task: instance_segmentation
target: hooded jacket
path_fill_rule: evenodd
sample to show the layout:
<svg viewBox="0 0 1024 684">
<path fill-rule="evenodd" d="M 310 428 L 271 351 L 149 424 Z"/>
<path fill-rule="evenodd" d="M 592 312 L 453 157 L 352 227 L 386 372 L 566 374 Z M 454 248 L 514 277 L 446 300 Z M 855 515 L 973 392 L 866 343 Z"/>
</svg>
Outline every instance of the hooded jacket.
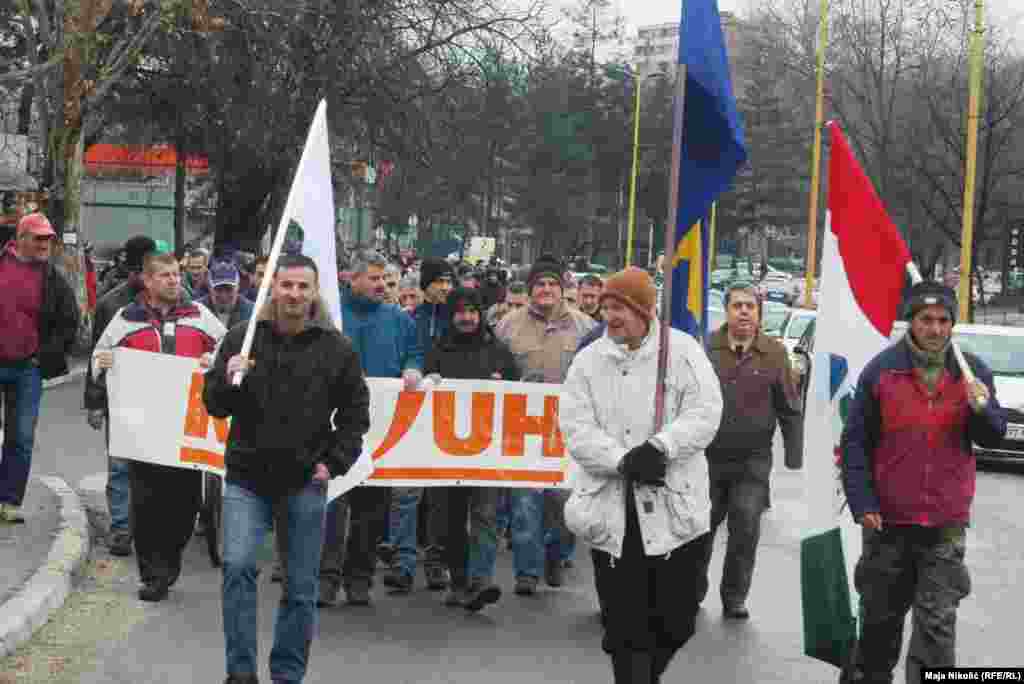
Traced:
<svg viewBox="0 0 1024 684">
<path fill-rule="evenodd" d="M 454 301 L 450 299 L 448 331 L 445 335 L 430 351 L 427 355 L 424 371 L 426 375 L 437 374 L 444 378 L 463 379 L 491 379 L 517 381 L 521 376 L 513 355 L 506 345 L 498 340 L 491 329 L 483 320 L 483 315 L 481 311 L 481 321 L 475 333 L 467 335 L 461 334 L 456 330 L 453 320 L 458 301 L 456 294 Z M 482 308 L 478 299 L 475 304 Z"/>
<path fill-rule="evenodd" d="M 659 323 L 654 321 L 644 343 L 633 351 L 605 336 L 588 346 L 574 360 L 562 388 L 559 404 L 560 425 L 571 460 L 569 475 L 572 491 L 564 510 L 567 527 L 595 548 L 621 558 L 626 527 L 625 496 L 634 496 L 640 516 L 640 529 L 646 556 L 664 555 L 710 530 L 709 474 L 704 450 L 714 437 L 722 414 L 722 398 L 718 380 L 703 348 L 692 336 L 677 330 L 669 331 L 669 368 L 666 380 L 665 415 L 663 425 L 654 427 L 652 410 L 658 363 Z M 654 436 L 665 448 L 668 461 L 664 487 L 637 486 L 630 491 L 618 468 L 626 452 Z"/>
<path fill-rule="evenodd" d="M 225 456 L 227 480 L 262 495 L 273 496 L 300 490 L 312 478 L 317 463 L 323 463 L 334 477 L 345 473 L 362 451 L 363 436 L 369 428 L 369 393 L 357 354 L 350 341 L 333 326 L 319 305 L 306 329 L 294 336 L 281 335 L 274 326 L 272 302 L 268 302 L 259 316 L 250 357 L 255 363 L 238 388 L 231 383 L 226 374 L 228 360 L 240 352 L 247 327 L 244 323 L 233 328 L 222 341 L 214 366 L 206 375 L 203 400 L 211 416 L 232 419 Z"/>
</svg>

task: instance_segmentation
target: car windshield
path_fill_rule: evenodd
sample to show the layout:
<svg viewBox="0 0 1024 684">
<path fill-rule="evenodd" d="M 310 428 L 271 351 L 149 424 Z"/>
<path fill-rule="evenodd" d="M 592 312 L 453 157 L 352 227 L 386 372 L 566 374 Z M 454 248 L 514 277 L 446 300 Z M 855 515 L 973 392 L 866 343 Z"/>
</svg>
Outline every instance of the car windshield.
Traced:
<svg viewBox="0 0 1024 684">
<path fill-rule="evenodd" d="M 996 375 L 1024 377 L 1024 337 L 977 333 L 966 333 L 960 332 L 953 336 L 963 351 L 972 353 L 981 358 Z"/>
<path fill-rule="evenodd" d="M 813 318 L 812 316 L 794 316 L 787 331 L 786 339 L 794 339 L 798 340 L 801 337 Z"/>
<path fill-rule="evenodd" d="M 781 331 L 788 314 L 788 309 L 779 307 L 765 307 L 763 313 L 761 329 L 764 333 L 770 335 L 779 335 Z"/>
</svg>

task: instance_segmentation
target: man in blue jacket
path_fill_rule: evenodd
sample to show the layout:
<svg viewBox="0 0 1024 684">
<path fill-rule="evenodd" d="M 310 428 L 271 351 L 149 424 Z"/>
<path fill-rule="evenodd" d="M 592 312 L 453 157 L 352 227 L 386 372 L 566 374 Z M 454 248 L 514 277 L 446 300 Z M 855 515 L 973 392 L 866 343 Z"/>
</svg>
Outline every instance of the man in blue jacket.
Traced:
<svg viewBox="0 0 1024 684">
<path fill-rule="evenodd" d="M 353 261 L 350 287 L 342 301 L 343 332 L 351 341 L 360 358 L 366 377 L 403 378 L 406 390 L 415 390 L 421 382 L 424 357 L 413 320 L 396 305 L 383 303 L 386 295 L 385 274 L 387 262 L 380 254 L 370 251 L 357 255 Z M 383 537 L 391 496 L 389 487 L 359 486 L 332 502 L 328 509 L 321 572 L 319 603 L 323 606 L 336 605 L 339 588 L 344 585 L 348 604 L 368 605 L 376 562 L 376 543 Z M 351 524 L 346 526 L 346 518 L 351 515 Z"/>
</svg>

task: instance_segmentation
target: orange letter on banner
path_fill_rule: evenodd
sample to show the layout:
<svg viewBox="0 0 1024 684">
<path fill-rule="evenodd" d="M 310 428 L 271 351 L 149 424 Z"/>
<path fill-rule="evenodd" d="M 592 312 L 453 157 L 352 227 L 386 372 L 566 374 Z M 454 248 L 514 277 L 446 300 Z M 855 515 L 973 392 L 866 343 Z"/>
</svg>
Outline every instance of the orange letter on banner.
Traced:
<svg viewBox="0 0 1024 684">
<path fill-rule="evenodd" d="M 494 393 L 473 393 L 470 422 L 470 434 L 468 438 L 459 438 L 455 433 L 455 393 L 450 391 L 434 391 L 433 422 L 435 443 L 441 451 L 454 456 L 473 456 L 481 453 L 489 447 L 493 439 L 495 400 Z"/>
<path fill-rule="evenodd" d="M 188 397 L 188 403 L 184 429 L 185 436 L 206 439 L 208 435 L 209 423 L 212 419 L 217 441 L 222 444 L 226 444 L 228 438 L 229 428 L 227 421 L 223 419 L 211 418 L 206 409 L 202 397 L 205 379 L 203 374 L 196 372 L 192 376 Z"/>
<path fill-rule="evenodd" d="M 523 456 L 525 449 L 525 436 L 529 434 L 542 436 L 542 452 L 544 457 L 560 458 L 564 456 L 564 444 L 562 435 L 558 426 L 558 396 L 545 396 L 544 407 L 544 415 L 540 417 L 527 415 L 527 396 L 520 394 L 508 394 L 504 396 L 503 411 L 503 453 L 509 456 Z"/>
</svg>

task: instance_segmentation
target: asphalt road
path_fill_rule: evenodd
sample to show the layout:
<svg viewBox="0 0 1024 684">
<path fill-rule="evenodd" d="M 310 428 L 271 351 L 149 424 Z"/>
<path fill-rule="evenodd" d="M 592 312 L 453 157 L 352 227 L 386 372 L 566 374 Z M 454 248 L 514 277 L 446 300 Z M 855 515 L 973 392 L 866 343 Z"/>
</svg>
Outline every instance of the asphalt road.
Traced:
<svg viewBox="0 0 1024 684">
<path fill-rule="evenodd" d="M 308 682 L 373 681 L 389 684 L 439 682 L 477 684 L 483 678 L 496 683 L 551 682 L 611 682 L 610 668 L 599 646 L 600 633 L 588 555 L 581 548 L 566 587 L 544 589 L 532 599 L 512 595 L 511 553 L 500 554 L 498 580 L 507 590 L 500 603 L 477 616 L 441 606 L 442 596 L 420 587 L 409 597 L 391 597 L 378 586 L 372 607 L 342 607 L 321 611 L 320 636 L 313 648 Z M 26 648 L 0 663 L 0 682 L 39 683 L 126 684 L 223 681 L 224 665 L 219 572 L 212 568 L 198 539 L 189 548 L 183 577 L 166 602 L 153 606 L 137 601 L 134 561 L 111 558 L 99 547 L 80 590 Z M 750 606 L 753 618 L 746 624 L 723 623 L 713 589 L 699 618 L 698 633 L 672 664 L 667 681 L 788 683 L 836 681 L 836 670 L 803 655 L 799 579 L 799 551 L 802 475 L 780 470 L 774 476 L 773 508 L 767 513 Z M 1024 492 L 1023 472 L 980 472 L 967 554 L 974 588 L 959 610 L 960 664 L 967 666 L 1024 666 L 1019 640 L 1019 609 L 1024 600 Z M 105 468 L 101 434 L 87 428 L 81 408 L 80 382 L 46 392 L 33 474 L 58 474 L 71 483 Z M 261 579 L 260 649 L 264 680 L 279 587 Z M 719 535 L 711 582 L 719 579 L 724 530 Z"/>
</svg>

